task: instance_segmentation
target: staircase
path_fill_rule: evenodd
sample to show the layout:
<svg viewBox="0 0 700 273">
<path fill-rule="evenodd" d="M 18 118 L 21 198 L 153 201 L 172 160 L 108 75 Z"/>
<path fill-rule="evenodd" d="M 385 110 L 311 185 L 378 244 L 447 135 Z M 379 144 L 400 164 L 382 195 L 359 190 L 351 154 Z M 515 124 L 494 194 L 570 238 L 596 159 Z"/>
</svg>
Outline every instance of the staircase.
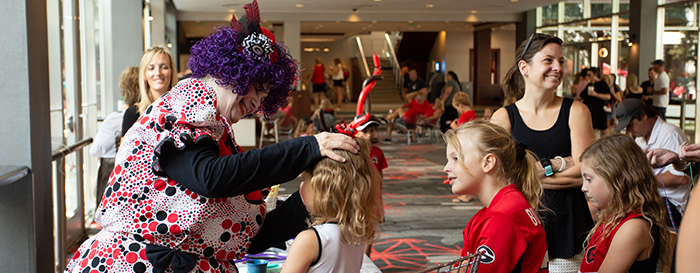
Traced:
<svg viewBox="0 0 700 273">
<path fill-rule="evenodd" d="M 389 109 L 395 109 L 400 107 L 403 103 L 401 96 L 401 91 L 397 86 L 395 82 L 395 77 L 388 58 L 384 57 L 379 57 L 382 70 L 381 75 L 385 80 L 378 80 L 369 95 L 372 105 L 372 110 L 371 114 L 381 117 L 385 117 Z M 340 122 L 343 118 L 345 122 L 351 122 L 356 113 L 356 103 L 345 103 L 342 110 L 336 112 L 336 122 Z M 367 62 L 371 67 L 371 72 L 374 71 L 372 57 L 367 58 Z"/>
</svg>

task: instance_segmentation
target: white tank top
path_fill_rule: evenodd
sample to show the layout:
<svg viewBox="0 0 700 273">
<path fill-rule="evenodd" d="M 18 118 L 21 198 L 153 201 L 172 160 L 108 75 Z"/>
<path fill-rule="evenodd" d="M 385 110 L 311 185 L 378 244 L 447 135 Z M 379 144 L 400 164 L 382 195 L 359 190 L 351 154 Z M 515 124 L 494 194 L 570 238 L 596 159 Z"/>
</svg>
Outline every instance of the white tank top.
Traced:
<svg viewBox="0 0 700 273">
<path fill-rule="evenodd" d="M 340 230 L 337 224 L 331 223 L 327 223 L 311 227 L 316 231 L 320 246 L 319 253 L 319 258 L 316 264 L 310 267 L 309 266 L 308 273 L 317 272 L 321 273 L 352 272 L 360 272 L 363 262 L 365 245 L 354 246 L 342 241 Z"/>
<path fill-rule="evenodd" d="M 341 64 L 337 64 L 336 67 L 338 68 L 338 72 L 337 73 L 333 75 L 332 79 L 335 80 L 343 80 L 344 78 L 344 71 Z"/>
</svg>

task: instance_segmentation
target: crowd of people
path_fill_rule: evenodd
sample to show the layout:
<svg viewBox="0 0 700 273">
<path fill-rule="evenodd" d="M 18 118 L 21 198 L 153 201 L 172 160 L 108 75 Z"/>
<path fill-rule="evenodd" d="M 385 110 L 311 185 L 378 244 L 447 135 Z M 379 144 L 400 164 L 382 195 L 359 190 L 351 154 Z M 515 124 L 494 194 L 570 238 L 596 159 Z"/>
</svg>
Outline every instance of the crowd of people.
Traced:
<svg viewBox="0 0 700 273">
<path fill-rule="evenodd" d="M 475 197 L 485 206 L 466 223 L 461 256 L 483 253 L 479 272 L 654 272 L 657 264 L 685 269 L 698 267 L 691 251 L 699 249 L 696 231 L 700 201 L 690 197 L 692 162 L 700 161 L 700 144 L 690 144 L 681 129 L 664 121 L 668 103 L 668 79 L 661 59 L 654 62 L 647 82 L 638 85 L 638 76 L 630 74 L 624 91 L 615 84 L 616 79 L 594 67 L 581 70 L 570 99 L 555 94 L 565 75 L 561 38 L 535 33 L 518 47 L 516 62 L 503 79 L 504 94 L 514 102 L 493 112 L 487 108 L 479 119 L 453 70 L 445 74 L 445 85 L 432 104 L 427 84 L 410 68 L 403 98 L 407 104 L 391 112 L 384 121 L 372 115 L 357 127 L 340 133 L 320 133 L 342 105 L 345 68 L 337 57 L 329 69 L 337 95 L 335 109 L 326 96 L 326 71 L 319 57 L 311 75 L 317 112 L 297 120 L 292 139 L 242 153 L 236 142 L 230 126 L 253 114 L 289 116 L 289 93 L 299 74 L 296 62 L 270 32 L 260 26 L 256 1 L 246 6 L 246 16 L 214 32 L 193 46 L 189 63 L 191 77 L 178 81 L 172 55 L 162 46 L 145 51 L 139 67 L 126 68 L 120 80 L 125 110 L 106 117 L 90 153 L 101 159 L 97 196 L 96 222 L 103 227 L 100 232 L 80 245 L 65 272 L 238 272 L 233 261 L 296 237 L 282 272 L 358 272 L 364 255 L 369 255 L 384 218 L 382 199 L 383 170 L 389 165 L 374 133 L 386 121 L 388 141 L 395 126 L 411 127 L 426 122 L 442 129 L 446 145 L 446 182 L 459 200 Z M 290 181 L 302 177 L 301 188 L 270 212 L 264 200 L 271 186 Z M 671 248 L 671 230 L 680 234 L 678 249 Z M 235 45 L 233 53 L 221 45 Z"/>
</svg>

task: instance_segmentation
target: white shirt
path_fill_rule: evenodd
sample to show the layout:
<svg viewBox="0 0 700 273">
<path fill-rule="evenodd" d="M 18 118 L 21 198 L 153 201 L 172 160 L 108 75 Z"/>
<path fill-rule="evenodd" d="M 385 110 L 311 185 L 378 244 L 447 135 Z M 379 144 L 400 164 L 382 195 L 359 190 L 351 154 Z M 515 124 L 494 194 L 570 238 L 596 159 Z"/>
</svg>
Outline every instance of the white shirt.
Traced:
<svg viewBox="0 0 700 273">
<path fill-rule="evenodd" d="M 94 138 L 89 152 L 93 157 L 102 158 L 116 158 L 116 136 L 121 133 L 123 115 L 123 111 L 121 112 L 114 112 L 109 114 L 104 120 L 100 128 Z"/>
<path fill-rule="evenodd" d="M 335 80 L 343 80 L 344 78 L 344 71 L 341 64 L 337 64 L 336 67 L 338 70 L 338 72 L 333 75 L 332 79 Z"/>
<path fill-rule="evenodd" d="M 639 147 L 648 149 L 663 148 L 678 153 L 680 145 L 688 140 L 684 133 L 676 126 L 665 122 L 661 118 L 657 118 L 647 143 L 642 136 L 635 139 Z M 670 203 L 675 206 L 678 211 L 683 215 L 690 193 L 690 184 L 672 187 L 670 186 L 662 187 L 656 187 L 662 199 L 667 196 Z M 686 176 L 683 172 L 676 171 L 671 164 L 661 168 L 656 168 L 659 166 L 652 166 L 653 175 L 669 172 L 674 175 L 681 176 Z"/>
<path fill-rule="evenodd" d="M 653 94 L 653 107 L 667 108 L 669 103 L 669 79 L 668 74 L 663 70 L 657 77 L 654 83 L 654 87 L 653 88 L 655 92 L 660 90 L 665 87 L 668 91 L 662 95 Z"/>
<path fill-rule="evenodd" d="M 313 226 L 312 227 L 317 233 L 318 238 L 321 245 L 320 250 L 320 257 L 316 264 L 308 268 L 307 273 L 320 272 L 326 273 L 349 272 L 360 272 L 363 262 L 365 245 L 363 244 L 356 246 L 343 242 L 341 238 L 340 230 L 337 224 L 329 223 Z"/>
</svg>

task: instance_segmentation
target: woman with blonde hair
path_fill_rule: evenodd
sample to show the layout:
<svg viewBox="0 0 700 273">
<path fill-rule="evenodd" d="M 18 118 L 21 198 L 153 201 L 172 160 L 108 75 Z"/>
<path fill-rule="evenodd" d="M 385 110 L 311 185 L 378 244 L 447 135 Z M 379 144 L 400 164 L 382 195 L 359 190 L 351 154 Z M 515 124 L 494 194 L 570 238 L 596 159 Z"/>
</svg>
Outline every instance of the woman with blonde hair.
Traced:
<svg viewBox="0 0 700 273">
<path fill-rule="evenodd" d="M 177 70 L 172 55 L 166 48 L 158 46 L 154 46 L 144 52 L 139 67 L 139 75 L 138 79 L 140 94 L 140 100 L 135 106 L 131 106 L 125 111 L 122 124 L 122 137 L 127 132 L 145 110 L 149 106 L 157 99 L 177 84 Z"/>
<path fill-rule="evenodd" d="M 381 187 L 377 181 L 378 175 L 369 156 L 371 145 L 367 139 L 355 138 L 360 148 L 357 154 L 340 150 L 334 151 L 348 160 L 344 163 L 323 159 L 300 174 L 303 180 L 300 191 L 303 202 L 312 218 L 311 227 L 298 234 L 291 247 L 282 272 L 359 272 L 363 262 L 365 245 L 373 243 L 377 234 L 379 222 L 383 214 L 383 208 L 380 201 Z"/>
<path fill-rule="evenodd" d="M 540 161 L 537 165 L 538 173 L 544 189 L 544 195 L 541 201 L 549 210 L 540 212 L 547 239 L 550 261 L 549 272 L 577 272 L 582 258 L 582 246 L 586 233 L 594 226 L 586 199 L 580 189 L 582 181 L 578 163 L 578 158 L 583 151 L 595 138 L 589 110 L 585 105 L 572 99 L 557 96 L 555 91 L 561 83 L 564 76 L 564 59 L 561 38 L 535 32 L 530 38 L 522 43 L 516 53 L 516 63 L 509 71 L 503 81 L 506 97 L 519 98 L 516 102 L 499 109 L 493 114 L 491 121 L 510 131 L 514 139 L 523 143 L 539 157 Z"/>
<path fill-rule="evenodd" d="M 639 99 L 643 101 L 648 100 L 648 96 L 644 95 L 644 91 L 640 86 L 638 80 L 638 76 L 634 73 L 630 73 L 627 79 L 626 84 L 626 88 L 624 92 L 624 98 L 635 98 Z"/>
<path fill-rule="evenodd" d="M 588 147 L 581 155 L 581 171 L 584 181 L 581 188 L 593 205 L 600 209 L 598 216 L 599 220 L 586 239 L 586 250 L 579 272 L 655 272 L 657 261 L 661 261 L 662 265 L 670 265 L 671 251 L 669 245 L 671 235 L 665 224 L 667 219 L 666 210 L 656 188 L 657 181 L 644 153 L 630 136 L 622 135 L 611 135 L 603 138 Z"/>
<path fill-rule="evenodd" d="M 445 134 L 447 163 L 444 168 L 453 193 L 458 194 L 468 194 L 476 196 L 485 206 L 473 216 L 463 232 L 464 246 L 460 256 L 465 256 L 479 252 L 484 252 L 478 272 L 514 272 L 518 267 L 520 272 L 538 272 L 547 262 L 547 245 L 545 232 L 536 214 L 539 207 L 542 188 L 536 167 L 537 159 L 533 153 L 513 141 L 508 131 L 501 127 L 486 121 L 476 120 L 461 125 L 455 130 L 448 130 Z"/>
</svg>

